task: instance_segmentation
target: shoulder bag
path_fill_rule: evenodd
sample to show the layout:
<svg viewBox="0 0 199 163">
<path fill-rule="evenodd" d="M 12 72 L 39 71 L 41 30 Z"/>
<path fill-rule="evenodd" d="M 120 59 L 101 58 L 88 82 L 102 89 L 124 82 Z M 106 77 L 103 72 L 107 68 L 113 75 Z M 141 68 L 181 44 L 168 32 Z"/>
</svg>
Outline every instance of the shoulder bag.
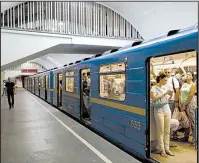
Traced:
<svg viewBox="0 0 199 163">
<path fill-rule="evenodd" d="M 153 102 L 153 107 L 156 108 L 160 108 L 166 105 L 167 103 L 168 105 L 168 101 L 166 97 L 163 97 L 158 99 L 154 101 Z M 159 93 L 158 94 L 160 93 L 161 95 L 163 93 L 162 90 L 160 90 L 157 86 L 156 89 Z"/>
</svg>

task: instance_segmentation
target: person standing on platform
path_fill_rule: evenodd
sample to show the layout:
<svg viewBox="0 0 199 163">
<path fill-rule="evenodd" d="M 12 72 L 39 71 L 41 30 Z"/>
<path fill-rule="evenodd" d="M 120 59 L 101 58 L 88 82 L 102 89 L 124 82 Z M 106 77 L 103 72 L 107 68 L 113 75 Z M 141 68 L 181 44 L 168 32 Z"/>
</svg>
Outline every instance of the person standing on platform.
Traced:
<svg viewBox="0 0 199 163">
<path fill-rule="evenodd" d="M 9 76 L 8 81 L 8 83 L 7 81 L 5 85 L 7 89 L 7 95 L 9 107 L 10 110 L 12 106 L 13 109 L 14 107 L 14 88 L 15 84 L 13 81 L 12 83 Z M 12 99 L 12 103 L 11 104 L 10 97 Z"/>
</svg>

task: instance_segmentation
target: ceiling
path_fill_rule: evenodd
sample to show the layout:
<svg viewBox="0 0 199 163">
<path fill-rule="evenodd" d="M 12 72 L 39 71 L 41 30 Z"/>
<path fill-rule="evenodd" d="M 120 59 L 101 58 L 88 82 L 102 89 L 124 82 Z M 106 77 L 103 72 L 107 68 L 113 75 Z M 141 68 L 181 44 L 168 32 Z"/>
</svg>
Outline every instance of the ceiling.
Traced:
<svg viewBox="0 0 199 163">
<path fill-rule="evenodd" d="M 195 25 L 198 21 L 198 3 L 196 2 L 140 2 L 114 2 L 110 2 L 105 0 L 105 1 L 99 3 L 101 4 L 112 9 L 113 10 L 118 13 L 126 19 L 138 30 L 142 37 L 146 40 L 156 36 L 163 33 L 166 33 L 171 30 L 176 29 L 180 29 Z"/>
<path fill-rule="evenodd" d="M 21 59 L 19 59 L 13 62 L 11 62 L 2 66 L 1 67 L 1 71 L 3 71 L 9 69 L 10 67 L 14 67 L 21 64 L 34 59 L 39 58 L 38 60 L 44 60 L 39 64 L 42 64 L 44 67 L 53 68 L 52 66 L 57 65 L 51 63 L 56 62 L 61 65 L 70 63 L 71 62 L 79 60 L 81 58 L 86 56 L 87 55 L 91 55 L 89 56 L 96 54 L 103 53 L 106 51 L 117 48 L 119 47 L 113 46 L 106 46 L 92 45 L 72 44 L 59 44 L 57 45 L 52 47 L 38 52 L 28 56 Z M 50 66 L 51 67 L 44 65 L 45 64 L 43 63 L 53 64 Z M 64 58 L 64 53 L 66 57 L 67 55 L 67 58 Z M 52 57 L 53 55 L 53 59 Z"/>
<path fill-rule="evenodd" d="M 127 2 L 129 1 L 122 2 L 118 2 L 116 1 L 112 2 L 109 0 L 105 0 L 101 2 L 97 2 L 113 10 L 118 13 L 126 19 L 140 32 L 141 36 L 145 39 L 150 39 L 150 38 L 173 29 L 179 29 L 191 26 L 197 23 L 198 21 L 198 3 L 196 2 L 163 2 L 165 1 L 159 2 L 142 2 L 144 1 L 136 2 Z M 4 11 L 10 7 L 14 6 L 21 3 L 22 2 L 2 2 L 1 5 L 1 12 Z"/>
<path fill-rule="evenodd" d="M 9 2 L 3 1 L 5 2 L 1 1 L 1 12 L 2 12 L 10 8 L 11 7 L 13 7 L 23 2 Z"/>
<path fill-rule="evenodd" d="M 197 2 L 145 2 L 126 2 L 128 1 L 123 2 L 119 2 L 115 1 L 113 2 L 106 0 L 100 2 L 96 2 L 110 8 L 121 15 L 126 19 L 138 30 L 142 37 L 146 40 L 151 38 L 157 35 L 168 32 L 169 30 L 186 28 L 187 27 L 194 25 L 198 22 L 198 6 Z M 58 64 L 62 64 L 64 58 L 64 63 L 67 58 L 71 56 L 70 52 L 70 48 L 65 49 L 63 45 L 62 50 L 69 50 L 65 56 L 65 57 L 60 57 L 60 55 L 49 54 L 50 58 L 53 58 L 55 62 L 58 62 Z M 1 11 L 5 10 L 22 2 L 1 2 Z M 44 59 L 39 58 L 38 61 L 44 63 Z M 89 53 L 86 48 L 84 54 Z M 77 49 L 74 53 L 80 53 Z M 64 52 L 61 52 L 63 56 Z M 55 52 L 58 53 L 60 52 Z"/>
</svg>

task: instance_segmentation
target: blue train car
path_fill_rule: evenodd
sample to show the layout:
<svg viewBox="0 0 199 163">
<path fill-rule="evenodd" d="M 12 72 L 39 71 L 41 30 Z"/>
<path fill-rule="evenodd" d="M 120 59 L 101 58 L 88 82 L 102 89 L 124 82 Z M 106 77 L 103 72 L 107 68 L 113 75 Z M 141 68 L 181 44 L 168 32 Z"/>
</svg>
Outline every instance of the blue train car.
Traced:
<svg viewBox="0 0 199 163">
<path fill-rule="evenodd" d="M 27 89 L 27 81 L 28 77 L 25 77 L 24 80 L 24 88 Z"/>
<path fill-rule="evenodd" d="M 46 100 L 46 95 L 45 82 L 46 82 L 45 78 L 44 73 L 41 73 L 38 75 L 39 79 L 40 87 L 39 85 L 40 95 L 41 99 Z"/>
<path fill-rule="evenodd" d="M 79 67 L 78 69 L 74 69 L 78 67 L 74 66 L 69 66 L 71 67 L 67 67 L 63 68 L 63 78 L 62 82 L 63 84 L 62 89 L 63 87 L 62 94 L 62 98 L 63 100 L 62 105 L 62 109 L 73 116 L 79 119 L 81 118 L 80 100 L 80 89 L 79 91 L 80 85 L 80 77 Z"/>
<path fill-rule="evenodd" d="M 59 108 L 63 107 L 62 106 L 62 87 L 61 89 L 62 82 L 61 84 L 62 80 L 62 69 L 60 69 L 54 68 L 56 69 L 52 70 L 53 78 L 53 105 Z"/>
<path fill-rule="evenodd" d="M 52 103 L 53 97 L 52 98 L 53 94 L 53 88 L 52 90 L 53 84 L 53 75 L 52 71 L 48 70 L 48 71 L 43 72 L 38 75 L 39 79 L 40 87 L 39 85 L 40 91 L 40 97 L 44 100 L 45 100 L 50 103 Z"/>
<path fill-rule="evenodd" d="M 31 84 L 30 88 L 30 92 L 35 93 L 35 80 L 34 76 L 32 76 L 28 79 L 30 79 L 30 84 L 31 82 L 30 86 Z"/>
<path fill-rule="evenodd" d="M 53 105 L 60 106 L 60 101 L 62 101 L 62 109 L 68 113 L 89 125 L 94 129 L 121 146 L 126 150 L 132 153 L 143 160 L 152 159 L 156 159 L 151 152 L 152 146 L 152 142 L 156 140 L 154 136 L 155 130 L 156 127 L 152 121 L 153 117 L 151 108 L 150 107 L 150 76 L 151 62 L 154 58 L 157 63 L 160 57 L 178 58 L 178 59 L 183 56 L 194 55 L 197 61 L 196 68 L 198 73 L 198 32 L 197 25 L 193 27 L 181 30 L 175 30 L 171 31 L 165 35 L 159 36 L 148 41 L 134 43 L 131 45 L 116 50 L 112 50 L 77 62 L 64 67 L 61 69 L 53 70 L 54 82 L 53 101 Z M 62 89 L 61 94 L 59 90 L 60 80 Z M 90 86 L 85 87 L 85 79 Z M 43 78 L 44 73 L 39 76 Z"/>
<path fill-rule="evenodd" d="M 31 89 L 31 81 L 29 77 L 27 80 L 27 87 L 30 92 Z"/>
<path fill-rule="evenodd" d="M 50 71 L 46 74 L 46 84 L 47 98 L 47 102 L 51 104 L 53 104 L 53 73 L 54 72 Z"/>
<path fill-rule="evenodd" d="M 34 74 L 35 82 L 35 93 L 34 94 L 40 97 L 40 92 L 39 79 L 39 75 L 37 73 L 35 76 Z"/>
<path fill-rule="evenodd" d="M 81 91 L 82 87 L 81 80 L 82 82 L 82 75 L 81 71 L 85 70 L 89 70 L 91 78 L 90 109 L 91 126 L 111 139 L 121 145 L 127 150 L 137 155 L 138 157 L 146 159 L 152 157 L 150 151 L 151 147 L 150 136 L 150 98 L 149 94 L 150 82 L 149 75 L 150 77 L 150 58 L 173 55 L 192 51 L 198 53 L 198 31 L 196 26 L 191 28 L 177 31 L 172 31 L 165 35 L 151 41 L 141 42 L 131 45 L 134 47 L 125 48 L 96 58 L 92 58 L 88 60 L 63 68 L 63 110 L 77 118 L 81 119 L 82 114 L 81 110 L 83 98 Z M 123 81 L 124 94 L 120 94 L 120 98 L 116 95 L 111 97 L 107 95 L 107 91 L 104 91 L 112 78 Z"/>
</svg>

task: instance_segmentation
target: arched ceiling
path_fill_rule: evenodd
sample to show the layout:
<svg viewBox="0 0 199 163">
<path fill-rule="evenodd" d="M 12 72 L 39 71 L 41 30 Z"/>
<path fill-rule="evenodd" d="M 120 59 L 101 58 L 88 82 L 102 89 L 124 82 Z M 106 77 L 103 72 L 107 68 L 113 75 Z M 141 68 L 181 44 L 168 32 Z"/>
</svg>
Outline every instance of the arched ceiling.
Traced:
<svg viewBox="0 0 199 163">
<path fill-rule="evenodd" d="M 131 23 L 140 33 L 142 37 L 146 40 L 163 33 L 165 33 L 173 29 L 180 29 L 188 27 L 194 25 L 198 22 L 198 6 L 197 2 L 116 2 L 105 1 L 101 2 L 96 2 L 110 8 L 121 15 Z M 36 59 L 37 62 L 43 65 L 48 68 L 52 68 L 55 65 L 61 64 L 71 58 L 67 54 L 64 58 L 62 53 L 61 56 L 57 54 L 49 55 L 48 59 L 44 58 L 46 57 Z M 11 7 L 22 2 L 1 2 L 1 12 Z M 53 64 L 53 60 L 55 61 Z M 70 61 L 73 62 L 73 60 Z"/>
<path fill-rule="evenodd" d="M 122 2 L 112 2 L 107 0 L 107 3 L 106 0 L 102 2 L 96 2 L 110 8 L 121 15 L 122 16 L 126 19 L 140 32 L 141 36 L 145 39 L 149 39 L 155 36 L 169 31 L 170 30 L 175 29 L 179 29 L 188 27 L 194 25 L 198 22 L 198 3 L 196 2 L 160 2 L 141 2 L 143 1 L 137 2 L 126 2 L 128 1 Z M 1 12 L 7 9 L 20 3 L 22 2 L 2 2 L 1 5 Z"/>
<path fill-rule="evenodd" d="M 66 64 L 68 64 L 76 61 L 79 60 L 89 57 L 93 56 L 91 55 L 93 54 L 80 54 L 82 55 L 78 54 L 50 54 L 37 58 L 33 60 L 32 61 L 36 62 L 42 65 L 48 69 L 50 69 L 56 67 L 61 67 L 65 65 Z"/>
<path fill-rule="evenodd" d="M 13 7 L 21 3 L 24 3 L 22 2 L 9 2 L 3 1 L 5 2 L 1 2 L 1 12 L 2 12 L 10 8 L 11 7 Z"/>
<path fill-rule="evenodd" d="M 143 38 L 147 40 L 157 35 L 168 32 L 169 30 L 176 29 L 180 29 L 195 25 L 198 21 L 198 3 L 196 2 L 121 2 L 98 2 L 101 4 L 112 9 L 113 10 L 118 13 L 129 21 L 140 33 Z"/>
</svg>

